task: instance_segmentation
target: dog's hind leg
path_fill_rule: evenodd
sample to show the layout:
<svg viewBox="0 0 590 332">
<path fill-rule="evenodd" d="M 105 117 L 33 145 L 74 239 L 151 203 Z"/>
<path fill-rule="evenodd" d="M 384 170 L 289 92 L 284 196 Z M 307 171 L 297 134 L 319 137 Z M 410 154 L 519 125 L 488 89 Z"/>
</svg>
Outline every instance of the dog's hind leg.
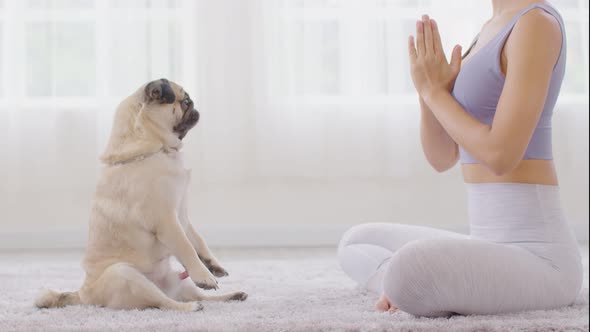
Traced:
<svg viewBox="0 0 590 332">
<path fill-rule="evenodd" d="M 217 295 L 210 295 L 206 294 L 192 283 L 183 281 L 182 280 L 179 290 L 174 298 L 180 301 L 243 301 L 247 299 L 248 295 L 243 292 L 234 292 L 225 294 Z"/>
<path fill-rule="evenodd" d="M 182 279 L 182 273 L 180 276 L 177 272 L 171 271 L 166 276 L 165 280 L 162 284 L 166 285 L 162 289 L 167 295 L 176 300 L 185 302 L 196 301 L 243 301 L 247 299 L 248 295 L 243 292 L 235 292 L 218 295 L 210 295 L 206 294 L 192 282 L 188 279 L 190 278 Z"/>
<path fill-rule="evenodd" d="M 97 280 L 91 283 L 87 283 L 80 291 L 80 296 L 83 303 L 97 305 L 115 309 L 134 309 L 157 308 L 170 310 L 189 311 L 198 311 L 203 309 L 201 303 L 191 302 L 187 303 L 179 302 L 169 297 L 144 275 L 130 264 L 122 263 L 110 265 Z"/>
</svg>

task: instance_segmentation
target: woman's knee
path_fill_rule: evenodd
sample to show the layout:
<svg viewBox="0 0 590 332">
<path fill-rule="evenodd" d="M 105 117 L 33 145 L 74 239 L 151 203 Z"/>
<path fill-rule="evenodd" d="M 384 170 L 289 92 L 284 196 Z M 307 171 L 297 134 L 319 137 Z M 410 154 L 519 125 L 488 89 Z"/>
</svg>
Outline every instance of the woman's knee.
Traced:
<svg viewBox="0 0 590 332">
<path fill-rule="evenodd" d="M 338 260 L 343 271 L 354 280 L 363 286 L 365 286 L 370 277 L 376 273 L 381 264 L 391 256 L 392 252 L 375 243 L 375 236 L 381 224 L 362 224 L 353 227 L 346 232 L 343 236 L 338 247 Z"/>
<path fill-rule="evenodd" d="M 346 258 L 356 251 L 350 250 L 349 246 L 357 244 L 365 244 L 370 242 L 370 237 L 364 236 L 367 230 L 369 224 L 361 224 L 352 227 L 345 232 L 342 236 L 339 243 L 338 248 L 338 257 L 342 264 L 342 260 L 346 260 Z"/>
<path fill-rule="evenodd" d="M 419 279 L 424 276 L 414 263 L 419 259 L 419 250 L 417 246 L 418 241 L 413 241 L 400 248 L 392 257 L 385 275 L 383 288 L 386 295 L 392 303 L 395 306 L 406 312 L 411 312 L 422 295 L 420 294 Z"/>
<path fill-rule="evenodd" d="M 379 233 L 379 229 L 382 224 L 376 223 L 366 223 L 364 224 L 360 224 L 352 227 L 345 232 L 341 238 L 339 245 L 339 248 L 352 244 L 365 244 L 370 243 L 375 234 Z"/>
<path fill-rule="evenodd" d="M 412 241 L 400 248 L 392 257 L 385 275 L 383 287 L 385 293 L 393 304 L 401 310 L 419 316 L 443 316 L 447 315 L 445 308 L 438 308 L 439 304 L 445 301 L 440 301 L 440 296 L 438 278 L 445 274 L 445 262 L 441 262 L 439 254 L 443 251 L 448 244 L 448 239 L 428 239 Z M 447 265 L 446 269 L 454 268 Z"/>
</svg>

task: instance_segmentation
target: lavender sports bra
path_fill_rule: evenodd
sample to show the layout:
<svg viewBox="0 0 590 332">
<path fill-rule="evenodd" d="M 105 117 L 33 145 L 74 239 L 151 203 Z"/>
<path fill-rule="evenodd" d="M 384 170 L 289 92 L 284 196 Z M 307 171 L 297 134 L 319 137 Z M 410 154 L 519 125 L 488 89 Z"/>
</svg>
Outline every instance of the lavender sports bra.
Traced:
<svg viewBox="0 0 590 332">
<path fill-rule="evenodd" d="M 467 112 L 481 122 L 491 125 L 495 114 L 496 108 L 505 82 L 500 63 L 502 48 L 518 19 L 528 12 L 536 8 L 541 8 L 558 20 L 561 27 L 563 39 L 561 52 L 553 71 L 543 111 L 524 155 L 522 159 L 541 159 L 552 160 L 551 121 L 554 107 L 559 94 L 565 71 L 566 55 L 566 40 L 563 20 L 557 11 L 552 7 L 541 4 L 535 4 L 518 13 L 489 43 L 484 46 L 463 65 L 456 79 L 454 89 L 452 93 L 454 98 L 458 101 Z M 466 152 L 463 148 L 459 147 L 461 164 L 475 164 L 479 162 Z"/>
</svg>

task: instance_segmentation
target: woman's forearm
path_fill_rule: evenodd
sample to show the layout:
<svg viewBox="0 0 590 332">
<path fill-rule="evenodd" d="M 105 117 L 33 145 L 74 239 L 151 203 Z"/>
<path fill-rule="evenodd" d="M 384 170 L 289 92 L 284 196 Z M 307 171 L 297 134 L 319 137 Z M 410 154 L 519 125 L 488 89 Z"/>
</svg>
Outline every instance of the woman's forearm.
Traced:
<svg viewBox="0 0 590 332">
<path fill-rule="evenodd" d="M 457 145 L 442 126 L 422 98 L 420 98 L 421 118 L 420 132 L 422 148 L 426 158 L 432 167 L 439 172 L 446 171 L 455 165 L 458 159 L 458 149 Z"/>
<path fill-rule="evenodd" d="M 470 154 L 476 159 L 496 173 L 503 173 L 513 166 L 502 161 L 510 159 L 503 158 L 506 149 L 505 145 L 499 144 L 499 140 L 495 138 L 489 125 L 480 122 L 465 111 L 462 107 L 448 92 L 440 90 L 424 99 L 426 104 L 431 109 L 432 113 L 451 138 L 460 145 Z"/>
</svg>

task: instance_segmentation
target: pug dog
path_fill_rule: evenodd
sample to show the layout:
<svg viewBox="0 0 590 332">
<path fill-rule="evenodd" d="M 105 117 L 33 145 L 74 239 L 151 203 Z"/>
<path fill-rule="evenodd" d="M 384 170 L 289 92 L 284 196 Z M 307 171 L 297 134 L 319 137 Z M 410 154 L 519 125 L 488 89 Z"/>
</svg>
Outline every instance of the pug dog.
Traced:
<svg viewBox="0 0 590 332">
<path fill-rule="evenodd" d="M 67 305 L 86 304 L 118 309 L 134 309 L 155 308 L 186 311 L 197 311 L 203 308 L 199 301 L 208 300 L 220 301 L 245 300 L 248 295 L 242 291 L 223 295 L 207 295 L 199 289 L 218 289 L 216 278 L 226 276 L 227 272 L 211 252 L 203 239 L 190 222 L 187 212 L 187 189 L 190 179 L 190 170 L 184 169 L 181 150 L 183 139 L 199 120 L 199 114 L 188 94 L 178 85 L 163 78 L 146 84 L 120 103 L 116 112 L 110 140 L 101 160 L 105 165 L 101 172 L 96 189 L 90 216 L 88 243 L 83 261 L 86 277 L 81 289 L 75 292 L 58 293 L 50 290 L 43 293 L 35 303 L 38 308 L 62 307 Z M 170 263 L 173 256 L 183 265 L 186 271 L 175 271 Z"/>
</svg>

